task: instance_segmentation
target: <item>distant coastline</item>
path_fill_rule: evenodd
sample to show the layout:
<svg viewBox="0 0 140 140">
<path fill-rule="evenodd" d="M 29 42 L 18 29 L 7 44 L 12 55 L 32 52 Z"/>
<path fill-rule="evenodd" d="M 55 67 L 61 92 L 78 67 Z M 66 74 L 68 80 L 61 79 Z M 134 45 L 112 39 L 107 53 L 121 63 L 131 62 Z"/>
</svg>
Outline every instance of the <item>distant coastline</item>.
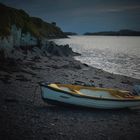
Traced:
<svg viewBox="0 0 140 140">
<path fill-rule="evenodd" d="M 74 35 L 79 35 L 77 33 L 73 32 L 64 32 L 64 33 L 66 36 L 71 35 L 71 36 Z"/>
<path fill-rule="evenodd" d="M 99 35 L 108 36 L 140 36 L 140 31 L 129 30 L 127 29 L 122 29 L 124 30 L 116 31 L 109 31 L 95 32 L 87 32 L 83 34 L 86 35 L 98 35 L 101 36 Z"/>
</svg>

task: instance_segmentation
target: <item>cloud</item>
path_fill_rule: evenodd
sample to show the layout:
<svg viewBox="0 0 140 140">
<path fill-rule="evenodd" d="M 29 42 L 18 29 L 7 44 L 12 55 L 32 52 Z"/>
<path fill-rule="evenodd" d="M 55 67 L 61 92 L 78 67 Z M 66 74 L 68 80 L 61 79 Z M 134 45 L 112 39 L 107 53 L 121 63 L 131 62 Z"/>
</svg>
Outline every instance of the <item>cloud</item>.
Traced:
<svg viewBox="0 0 140 140">
<path fill-rule="evenodd" d="M 122 6 L 115 8 L 108 8 L 104 11 L 109 12 L 121 12 L 125 11 L 138 10 L 140 11 L 140 5 L 133 5 L 135 6 L 131 5 L 133 6 L 124 6 L 120 7 Z"/>
</svg>

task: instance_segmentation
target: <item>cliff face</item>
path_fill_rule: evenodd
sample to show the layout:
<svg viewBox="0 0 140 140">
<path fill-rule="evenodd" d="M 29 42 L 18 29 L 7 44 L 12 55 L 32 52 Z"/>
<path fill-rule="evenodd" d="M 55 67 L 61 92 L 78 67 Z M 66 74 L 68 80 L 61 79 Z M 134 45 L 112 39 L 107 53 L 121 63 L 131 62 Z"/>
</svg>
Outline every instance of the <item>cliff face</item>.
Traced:
<svg viewBox="0 0 140 140">
<path fill-rule="evenodd" d="M 0 47 L 4 47 L 8 48 L 7 47 L 9 48 L 15 46 L 24 46 L 37 45 L 38 41 L 37 37 L 35 37 L 28 32 L 27 33 L 23 33 L 21 28 L 17 28 L 17 27 L 16 25 L 12 25 L 11 28 L 9 35 L 5 36 L 1 36 L 0 39 Z"/>
<path fill-rule="evenodd" d="M 0 4 L 0 47 L 4 47 L 21 46 L 33 45 L 37 45 L 40 40 L 42 41 L 45 38 L 63 38 L 67 37 L 61 30 L 61 29 L 54 24 L 51 24 L 44 21 L 39 18 L 34 17 L 30 17 L 26 12 L 22 10 L 18 10 L 14 8 L 8 7 L 2 4 Z"/>
</svg>

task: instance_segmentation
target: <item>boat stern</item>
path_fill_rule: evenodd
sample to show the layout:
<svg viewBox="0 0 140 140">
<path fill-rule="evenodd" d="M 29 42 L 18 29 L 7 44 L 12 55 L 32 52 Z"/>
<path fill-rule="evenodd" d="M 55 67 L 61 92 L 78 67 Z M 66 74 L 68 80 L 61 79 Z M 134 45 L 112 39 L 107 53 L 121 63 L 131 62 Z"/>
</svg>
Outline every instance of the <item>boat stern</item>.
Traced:
<svg viewBox="0 0 140 140">
<path fill-rule="evenodd" d="M 41 98 L 44 100 L 46 100 L 45 94 L 47 93 L 44 93 L 44 88 L 47 88 L 50 83 L 42 82 L 39 83 L 39 84 L 41 92 Z"/>
</svg>

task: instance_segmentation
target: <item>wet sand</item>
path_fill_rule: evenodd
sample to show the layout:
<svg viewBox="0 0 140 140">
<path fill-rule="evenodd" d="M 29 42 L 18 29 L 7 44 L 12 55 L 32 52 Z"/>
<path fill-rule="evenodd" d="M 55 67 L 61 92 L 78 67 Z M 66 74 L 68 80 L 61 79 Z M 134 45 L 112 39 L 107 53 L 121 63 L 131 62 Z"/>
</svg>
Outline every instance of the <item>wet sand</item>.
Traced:
<svg viewBox="0 0 140 140">
<path fill-rule="evenodd" d="M 76 107 L 54 106 L 43 102 L 41 98 L 39 85 L 37 83 L 41 81 L 52 82 L 84 84 L 90 84 L 90 80 L 94 80 L 96 86 L 105 87 L 116 88 L 128 90 L 132 91 L 133 84 L 140 84 L 140 80 L 134 79 L 129 77 L 112 74 L 103 71 L 89 66 L 85 64 L 82 64 L 70 57 L 62 57 L 50 56 L 48 57 L 35 57 L 31 59 L 26 59 L 22 61 L 16 61 L 16 65 L 9 66 L 9 64 L 1 66 L 0 71 L 0 138 L 2 140 L 23 140 L 27 139 L 34 140 L 79 140 L 79 139 L 83 140 L 87 139 L 88 140 L 98 139 L 99 140 L 121 140 L 119 139 L 128 140 L 140 140 L 140 109 L 134 110 L 130 109 L 112 110 L 93 109 Z"/>
</svg>

